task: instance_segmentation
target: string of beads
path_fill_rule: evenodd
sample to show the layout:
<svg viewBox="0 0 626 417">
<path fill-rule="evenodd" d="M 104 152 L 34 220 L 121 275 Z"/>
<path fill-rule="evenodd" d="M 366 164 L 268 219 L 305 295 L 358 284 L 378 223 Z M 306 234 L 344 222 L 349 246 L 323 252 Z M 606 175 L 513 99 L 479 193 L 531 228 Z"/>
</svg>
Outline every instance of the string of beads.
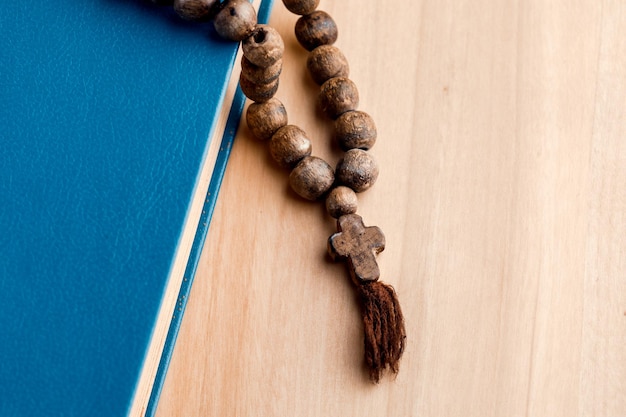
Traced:
<svg viewBox="0 0 626 417">
<path fill-rule="evenodd" d="M 385 248 L 385 239 L 379 227 L 365 227 L 361 218 L 356 213 L 358 206 L 357 194 L 370 188 L 376 181 L 379 171 L 376 161 L 368 151 L 376 143 L 377 131 L 372 116 L 358 109 L 359 97 L 356 85 L 349 78 L 349 66 L 346 57 L 334 44 L 338 37 L 338 26 L 329 14 L 317 8 L 320 0 L 282 0 L 289 11 L 300 16 L 295 25 L 295 35 L 298 41 L 309 53 L 306 65 L 312 78 L 320 87 L 318 100 L 321 110 L 333 121 L 335 140 L 345 153 L 334 170 L 326 161 L 313 155 L 311 142 L 304 131 L 296 125 L 289 124 L 285 107 L 275 96 L 279 85 L 284 49 L 284 43 L 279 33 L 269 25 L 258 24 L 254 7 L 246 0 L 174 0 L 173 7 L 183 19 L 198 21 L 212 20 L 215 30 L 221 37 L 241 43 L 243 52 L 239 83 L 242 91 L 253 103 L 247 108 L 246 121 L 255 138 L 269 142 L 269 152 L 278 165 L 289 170 L 289 184 L 296 193 L 307 200 L 315 201 L 324 198 L 327 213 L 337 220 L 338 232 L 329 237 L 328 248 L 331 258 L 347 260 L 352 281 L 357 291 L 364 323 L 364 336 L 365 359 L 372 381 L 378 382 L 385 368 L 397 373 L 405 342 L 404 321 L 396 294 L 392 287 L 378 281 L 380 273 L 374 256 Z"/>
</svg>

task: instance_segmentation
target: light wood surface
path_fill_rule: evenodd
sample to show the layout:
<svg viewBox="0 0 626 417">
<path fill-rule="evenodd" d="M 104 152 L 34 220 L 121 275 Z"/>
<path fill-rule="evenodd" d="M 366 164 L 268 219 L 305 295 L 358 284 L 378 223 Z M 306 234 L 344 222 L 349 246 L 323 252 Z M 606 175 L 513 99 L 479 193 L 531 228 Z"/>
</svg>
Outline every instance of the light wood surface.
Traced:
<svg viewBox="0 0 626 417">
<path fill-rule="evenodd" d="M 337 45 L 345 52 L 361 94 L 361 107 L 375 118 L 380 136 L 372 151 L 382 170 L 376 186 L 361 195 L 359 212 L 367 225 L 378 225 L 386 234 L 387 248 L 379 257 L 382 280 L 396 287 L 406 318 L 408 340 L 399 375 L 371 385 L 362 366 L 362 330 L 358 308 L 344 266 L 327 260 L 326 241 L 336 228 L 321 206 L 300 200 L 287 187 L 287 173 L 271 162 L 265 144 L 254 141 L 243 122 L 235 144 L 158 409 L 158 416 L 427 416 L 438 417 L 567 416 L 626 417 L 626 4 L 623 0 L 511 1 L 406 0 L 400 1 L 322 0 L 319 8 L 332 14 L 341 30 Z M 294 17 L 276 0 L 271 20 L 286 42 L 285 65 L 277 97 L 286 104 L 291 123 L 301 126 L 313 140 L 313 153 L 335 163 L 341 155 L 330 141 L 331 124 L 314 109 L 317 89 L 304 70 L 306 54 L 293 37 Z"/>
</svg>

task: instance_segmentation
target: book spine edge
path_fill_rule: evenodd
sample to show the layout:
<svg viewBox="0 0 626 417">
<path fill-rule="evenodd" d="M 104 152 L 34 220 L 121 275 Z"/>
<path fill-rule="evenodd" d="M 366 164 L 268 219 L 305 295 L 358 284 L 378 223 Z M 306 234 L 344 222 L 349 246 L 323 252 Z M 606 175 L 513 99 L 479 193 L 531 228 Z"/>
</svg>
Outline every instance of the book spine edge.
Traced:
<svg viewBox="0 0 626 417">
<path fill-rule="evenodd" d="M 178 294 L 177 307 L 170 323 L 166 339 L 144 416 L 151 417 L 155 415 L 158 403 L 183 317 L 186 306 L 202 251 L 208 232 L 217 199 L 225 173 L 226 168 L 245 105 L 246 98 L 239 86 L 237 86 L 222 138 L 214 169 L 211 178 L 201 217 L 199 221 L 181 286 Z M 258 22 L 267 22 L 272 8 L 273 0 L 262 0 L 258 12 Z"/>
</svg>

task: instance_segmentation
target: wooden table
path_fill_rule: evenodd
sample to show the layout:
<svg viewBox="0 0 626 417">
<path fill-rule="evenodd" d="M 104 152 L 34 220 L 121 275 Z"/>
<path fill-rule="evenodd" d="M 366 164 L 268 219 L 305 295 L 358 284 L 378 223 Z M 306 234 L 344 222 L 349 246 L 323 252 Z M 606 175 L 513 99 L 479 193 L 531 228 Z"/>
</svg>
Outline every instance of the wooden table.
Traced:
<svg viewBox="0 0 626 417">
<path fill-rule="evenodd" d="M 345 52 L 361 96 L 361 107 L 375 118 L 380 138 L 372 151 L 382 169 L 376 186 L 359 196 L 359 211 L 368 225 L 378 225 L 386 233 L 387 249 L 378 257 L 383 279 L 397 289 L 406 318 L 408 340 L 399 375 L 371 385 L 362 366 L 362 325 L 357 304 L 343 265 L 328 261 L 325 241 L 336 228 L 321 206 L 298 199 L 287 187 L 287 172 L 274 166 L 265 143 L 256 142 L 243 122 L 237 138 L 159 406 L 158 416 L 427 416 L 431 417 L 594 416 L 626 416 L 626 4 L 621 0 L 552 1 L 436 0 L 342 1 L 321 0 L 320 8 L 332 14 L 341 30 L 337 45 Z M 306 55 L 293 36 L 294 17 L 276 0 L 270 23 L 279 30 L 287 44 L 278 98 L 286 105 L 291 123 L 301 126 L 313 140 L 313 153 L 335 163 L 341 154 L 331 142 L 332 124 L 314 109 L 318 89 L 304 70 Z"/>
</svg>

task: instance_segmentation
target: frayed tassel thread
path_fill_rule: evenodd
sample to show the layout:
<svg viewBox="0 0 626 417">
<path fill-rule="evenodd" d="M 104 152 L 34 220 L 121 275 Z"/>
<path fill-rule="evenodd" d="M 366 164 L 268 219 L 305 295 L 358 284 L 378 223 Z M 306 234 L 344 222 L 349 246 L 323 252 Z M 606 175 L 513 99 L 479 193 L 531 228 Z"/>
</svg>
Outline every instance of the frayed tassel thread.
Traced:
<svg viewBox="0 0 626 417">
<path fill-rule="evenodd" d="M 406 335 L 403 315 L 394 288 L 379 281 L 363 283 L 357 285 L 359 299 L 361 304 L 362 315 L 364 324 L 364 336 L 365 362 L 369 369 L 370 380 L 375 383 L 379 382 L 385 369 L 388 369 L 396 375 L 399 370 L 399 362 L 404 350 Z"/>
</svg>

